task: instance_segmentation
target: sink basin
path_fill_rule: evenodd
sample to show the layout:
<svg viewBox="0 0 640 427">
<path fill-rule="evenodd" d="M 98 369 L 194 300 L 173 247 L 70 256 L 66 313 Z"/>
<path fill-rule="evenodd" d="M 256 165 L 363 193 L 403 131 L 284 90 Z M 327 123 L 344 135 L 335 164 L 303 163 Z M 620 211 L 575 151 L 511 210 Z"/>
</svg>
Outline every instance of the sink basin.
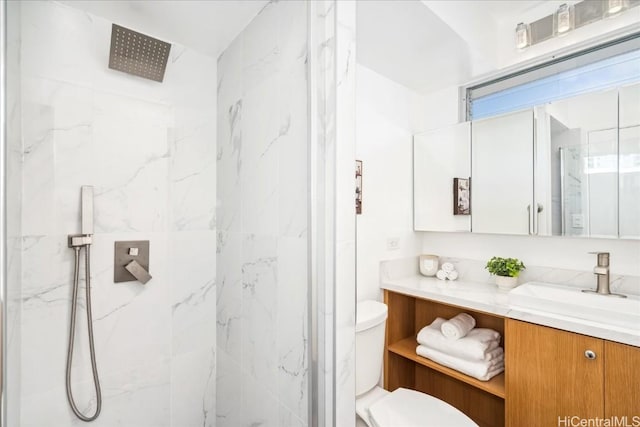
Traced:
<svg viewBox="0 0 640 427">
<path fill-rule="evenodd" d="M 540 282 L 528 282 L 510 291 L 508 295 L 509 303 L 512 309 L 533 310 L 561 315 L 633 329 L 640 329 L 640 297 L 630 296 L 626 298 L 619 298 L 581 292 L 581 288 L 557 285 Z"/>
</svg>

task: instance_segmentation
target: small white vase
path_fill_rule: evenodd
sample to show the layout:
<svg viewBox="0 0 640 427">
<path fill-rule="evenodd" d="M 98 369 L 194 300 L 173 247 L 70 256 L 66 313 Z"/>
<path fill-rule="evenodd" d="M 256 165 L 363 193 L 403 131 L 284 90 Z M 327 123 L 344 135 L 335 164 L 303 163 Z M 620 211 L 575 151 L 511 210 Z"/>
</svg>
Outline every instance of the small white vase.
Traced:
<svg viewBox="0 0 640 427">
<path fill-rule="evenodd" d="M 420 255 L 419 260 L 419 269 L 421 274 L 425 276 L 435 276 L 439 268 L 439 257 L 436 255 L 425 254 L 427 255 Z"/>
<path fill-rule="evenodd" d="M 501 276 L 496 276 L 496 277 L 495 281 L 499 289 L 504 290 L 510 290 L 518 286 L 518 279 L 517 277 Z"/>
</svg>

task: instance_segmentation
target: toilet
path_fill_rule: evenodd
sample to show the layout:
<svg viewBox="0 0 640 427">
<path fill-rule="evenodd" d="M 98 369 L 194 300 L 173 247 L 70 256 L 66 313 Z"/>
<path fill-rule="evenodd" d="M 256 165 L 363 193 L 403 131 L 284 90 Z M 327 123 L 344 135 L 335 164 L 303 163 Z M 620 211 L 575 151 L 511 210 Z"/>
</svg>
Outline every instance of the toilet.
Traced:
<svg viewBox="0 0 640 427">
<path fill-rule="evenodd" d="M 357 304 L 356 335 L 356 421 L 358 426 L 379 427 L 479 427 L 470 418 L 449 404 L 434 397 L 414 390 L 399 388 L 391 393 L 378 386 L 382 368 L 387 312 L 387 305 L 377 301 L 367 300 Z"/>
</svg>

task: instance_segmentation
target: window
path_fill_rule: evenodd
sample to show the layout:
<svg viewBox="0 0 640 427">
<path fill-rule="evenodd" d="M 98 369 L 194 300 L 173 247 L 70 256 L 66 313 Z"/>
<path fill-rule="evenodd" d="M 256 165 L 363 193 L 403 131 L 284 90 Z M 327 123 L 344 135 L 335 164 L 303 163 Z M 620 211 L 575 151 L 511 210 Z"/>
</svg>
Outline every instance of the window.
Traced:
<svg viewBox="0 0 640 427">
<path fill-rule="evenodd" d="M 613 42 L 607 45 L 574 54 L 530 69 L 524 70 L 487 82 L 466 88 L 466 103 L 467 120 L 474 120 L 519 110 L 586 93 L 624 85 L 640 81 L 640 33 L 626 39 Z"/>
</svg>

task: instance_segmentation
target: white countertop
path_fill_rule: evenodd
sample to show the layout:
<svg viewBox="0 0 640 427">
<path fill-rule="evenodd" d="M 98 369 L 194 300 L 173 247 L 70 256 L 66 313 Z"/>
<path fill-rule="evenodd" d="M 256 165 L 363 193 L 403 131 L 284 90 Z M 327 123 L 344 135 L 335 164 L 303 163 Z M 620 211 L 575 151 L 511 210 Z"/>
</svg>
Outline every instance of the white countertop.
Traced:
<svg viewBox="0 0 640 427">
<path fill-rule="evenodd" d="M 607 324 L 605 320 L 598 322 L 591 321 L 534 310 L 512 309 L 508 301 L 508 292 L 502 291 L 494 284 L 472 282 L 460 280 L 452 281 L 442 281 L 436 278 L 415 275 L 387 280 L 381 284 L 381 288 L 398 293 L 457 306 L 550 327 L 630 345 L 640 347 L 640 325 L 633 329 L 629 329 Z"/>
</svg>

